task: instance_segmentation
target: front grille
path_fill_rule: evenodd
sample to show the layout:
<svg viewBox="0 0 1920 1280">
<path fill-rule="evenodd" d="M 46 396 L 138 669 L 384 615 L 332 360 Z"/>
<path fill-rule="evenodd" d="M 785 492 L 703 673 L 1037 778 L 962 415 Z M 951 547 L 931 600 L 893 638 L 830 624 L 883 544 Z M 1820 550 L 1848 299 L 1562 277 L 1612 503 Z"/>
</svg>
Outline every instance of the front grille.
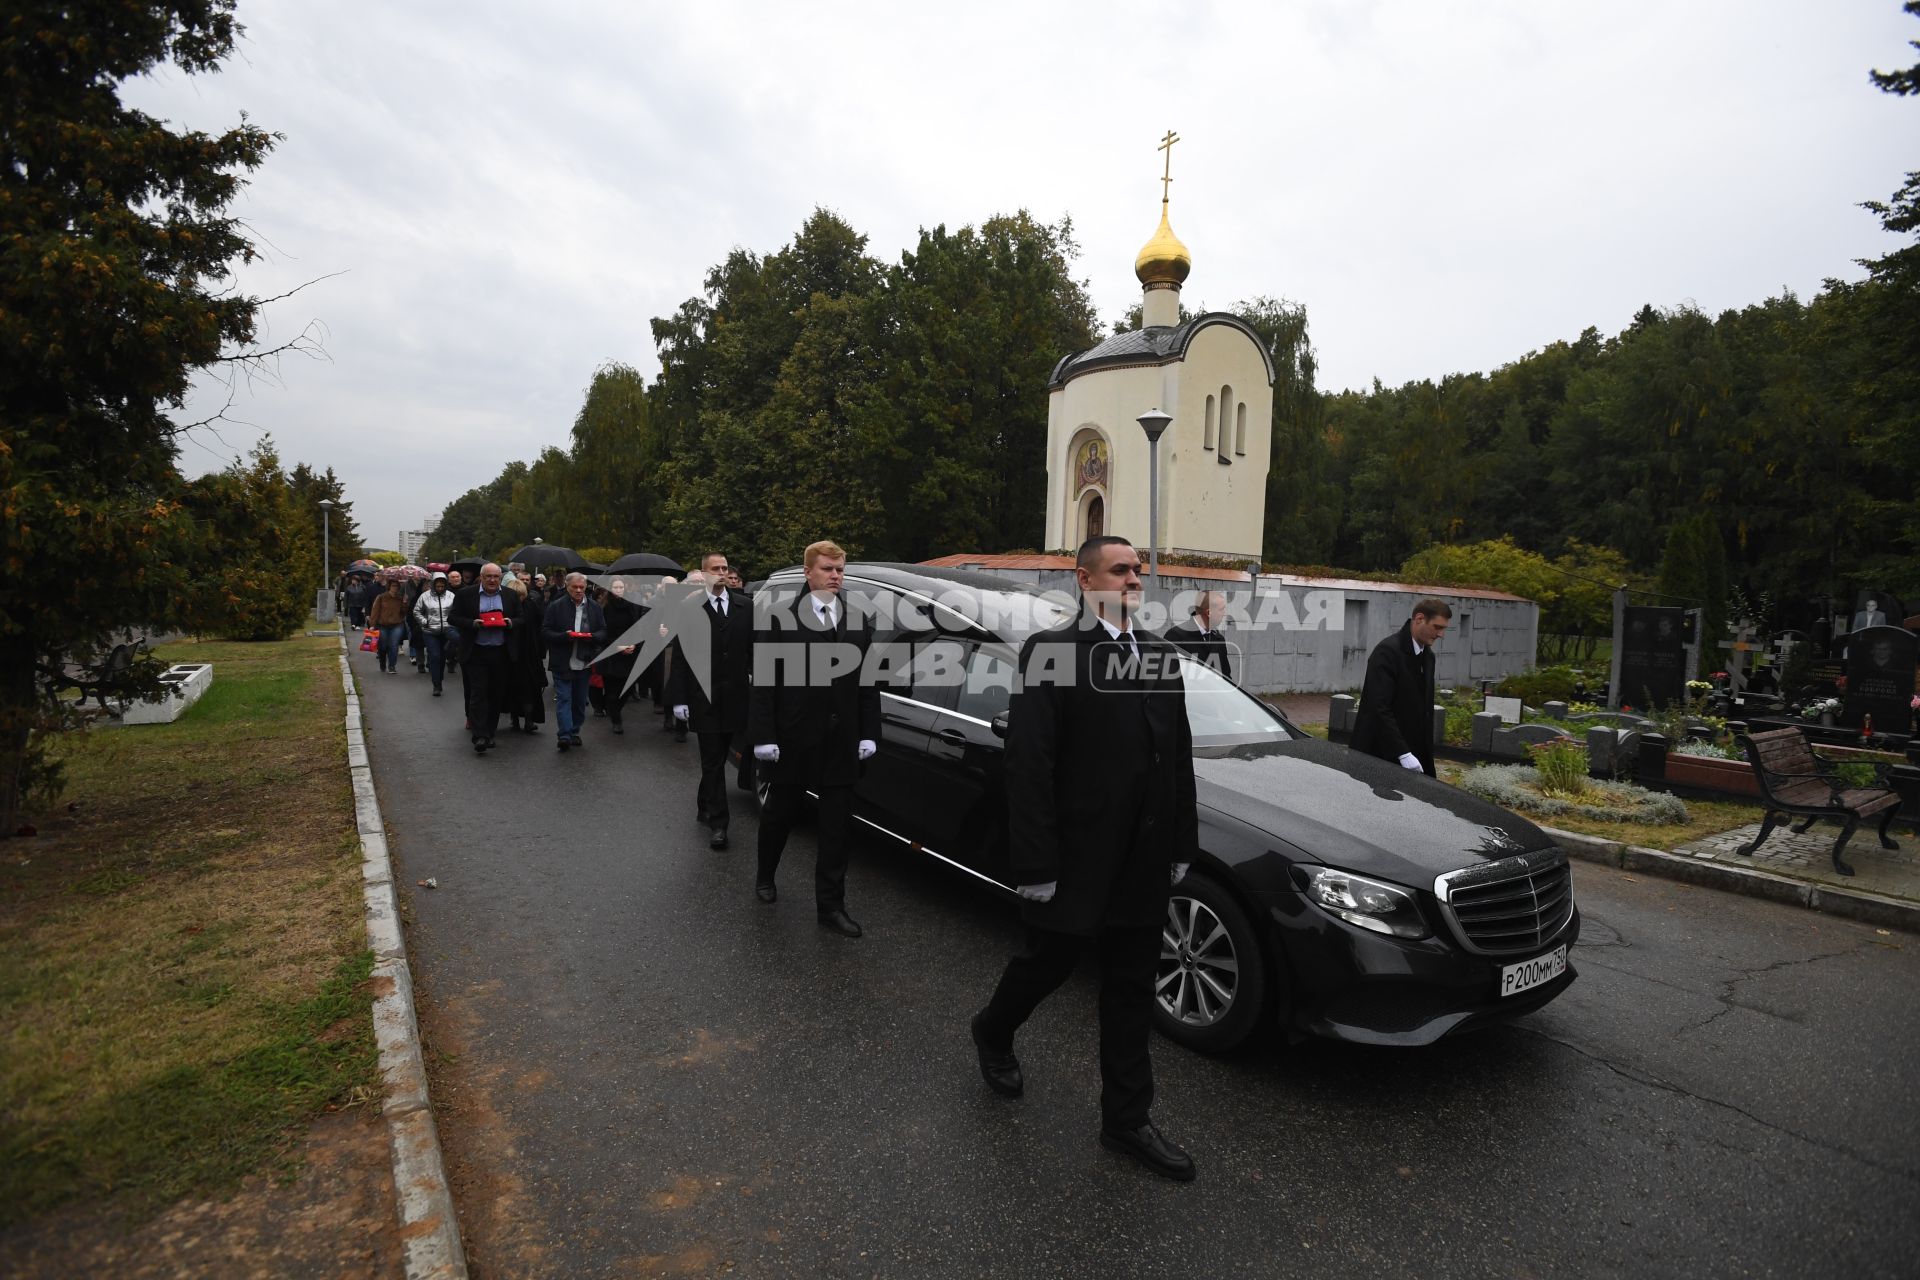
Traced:
<svg viewBox="0 0 1920 1280">
<path fill-rule="evenodd" d="M 1551 848 L 1449 873 L 1436 879 L 1435 891 L 1444 913 L 1457 938 L 1467 950 L 1483 955 L 1502 956 L 1536 952 L 1568 923 L 1573 910 L 1571 873 L 1563 853 Z"/>
</svg>

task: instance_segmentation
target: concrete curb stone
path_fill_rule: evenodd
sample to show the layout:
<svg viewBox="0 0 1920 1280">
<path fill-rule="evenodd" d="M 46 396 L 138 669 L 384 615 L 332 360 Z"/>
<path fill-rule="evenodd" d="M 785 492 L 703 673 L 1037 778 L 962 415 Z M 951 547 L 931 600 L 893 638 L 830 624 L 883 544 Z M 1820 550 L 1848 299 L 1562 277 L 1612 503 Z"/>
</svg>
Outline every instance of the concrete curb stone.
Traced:
<svg viewBox="0 0 1920 1280">
<path fill-rule="evenodd" d="M 1920 933 L 1920 904 L 1888 896 L 1812 883 L 1758 869 L 1729 865 L 1542 826 L 1571 856 L 1612 867 L 1793 905 L 1870 924 Z"/>
<path fill-rule="evenodd" d="M 372 1014 L 384 1086 L 382 1112 L 388 1128 L 398 1215 L 408 1280 L 465 1280 L 467 1269 L 437 1131 L 432 1115 L 411 979 L 389 849 L 374 787 L 344 632 L 340 662 L 346 697 L 349 771 L 362 850 L 363 893 L 368 944 L 375 957 Z"/>
</svg>

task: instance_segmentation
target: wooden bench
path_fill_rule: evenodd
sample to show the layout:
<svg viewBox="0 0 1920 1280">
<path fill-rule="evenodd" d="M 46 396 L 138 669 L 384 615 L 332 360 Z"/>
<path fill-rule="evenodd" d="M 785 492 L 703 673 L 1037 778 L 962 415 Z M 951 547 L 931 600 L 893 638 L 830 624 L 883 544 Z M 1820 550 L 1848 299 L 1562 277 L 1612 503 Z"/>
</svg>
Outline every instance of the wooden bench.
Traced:
<svg viewBox="0 0 1920 1280">
<path fill-rule="evenodd" d="M 1902 801 L 1889 782 L 1886 766 L 1876 765 L 1876 786 L 1850 787 L 1835 772 L 1832 764 L 1816 756 L 1803 732 L 1793 727 L 1737 736 L 1759 785 L 1766 811 L 1761 830 L 1753 842 L 1736 851 L 1749 856 L 1770 836 L 1777 822 L 1787 821 L 1795 814 L 1806 818 L 1794 831 L 1803 834 L 1821 817 L 1843 821 L 1843 828 L 1832 849 L 1833 868 L 1849 877 L 1855 873 L 1841 855 L 1863 818 L 1882 813 L 1877 833 L 1884 849 L 1899 848 L 1886 832 Z"/>
</svg>

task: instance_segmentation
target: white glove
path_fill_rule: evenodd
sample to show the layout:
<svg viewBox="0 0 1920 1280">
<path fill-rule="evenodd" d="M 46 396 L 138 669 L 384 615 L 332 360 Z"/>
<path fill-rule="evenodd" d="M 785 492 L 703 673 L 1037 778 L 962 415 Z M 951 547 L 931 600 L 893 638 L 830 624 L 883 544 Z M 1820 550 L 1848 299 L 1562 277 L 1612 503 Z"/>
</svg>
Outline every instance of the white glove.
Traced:
<svg viewBox="0 0 1920 1280">
<path fill-rule="evenodd" d="M 864 761 L 877 754 L 877 744 L 872 740 L 862 739 L 858 745 L 858 759 Z"/>
<path fill-rule="evenodd" d="M 1023 885 L 1018 887 L 1018 893 L 1022 898 L 1040 903 L 1049 902 L 1055 894 L 1058 882 L 1048 882 L 1040 885 Z"/>
<path fill-rule="evenodd" d="M 689 719 L 690 709 L 687 704 L 676 704 L 672 709 L 673 718 L 676 720 L 684 721 Z"/>
<path fill-rule="evenodd" d="M 1401 753 L 1398 762 L 1401 766 L 1410 770 L 1421 771 L 1423 767 L 1418 759 L 1411 753 Z"/>
<path fill-rule="evenodd" d="M 777 763 L 780 754 L 777 744 L 755 745 L 753 754 L 757 760 L 772 763 Z"/>
<path fill-rule="evenodd" d="M 1180 862 L 1171 865 L 1171 883 L 1177 885 L 1185 876 L 1190 866 L 1188 862 Z"/>
</svg>

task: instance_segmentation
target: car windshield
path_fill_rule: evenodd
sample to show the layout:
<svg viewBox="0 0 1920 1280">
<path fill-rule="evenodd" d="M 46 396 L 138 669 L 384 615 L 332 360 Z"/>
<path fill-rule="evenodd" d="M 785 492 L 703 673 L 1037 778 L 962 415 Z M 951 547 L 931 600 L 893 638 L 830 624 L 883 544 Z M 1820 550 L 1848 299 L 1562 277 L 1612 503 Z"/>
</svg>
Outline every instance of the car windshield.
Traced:
<svg viewBox="0 0 1920 1280">
<path fill-rule="evenodd" d="M 1285 741 L 1300 736 L 1279 714 L 1208 667 L 1183 655 L 1181 664 L 1191 736 L 1195 747 L 1266 741 Z"/>
</svg>

